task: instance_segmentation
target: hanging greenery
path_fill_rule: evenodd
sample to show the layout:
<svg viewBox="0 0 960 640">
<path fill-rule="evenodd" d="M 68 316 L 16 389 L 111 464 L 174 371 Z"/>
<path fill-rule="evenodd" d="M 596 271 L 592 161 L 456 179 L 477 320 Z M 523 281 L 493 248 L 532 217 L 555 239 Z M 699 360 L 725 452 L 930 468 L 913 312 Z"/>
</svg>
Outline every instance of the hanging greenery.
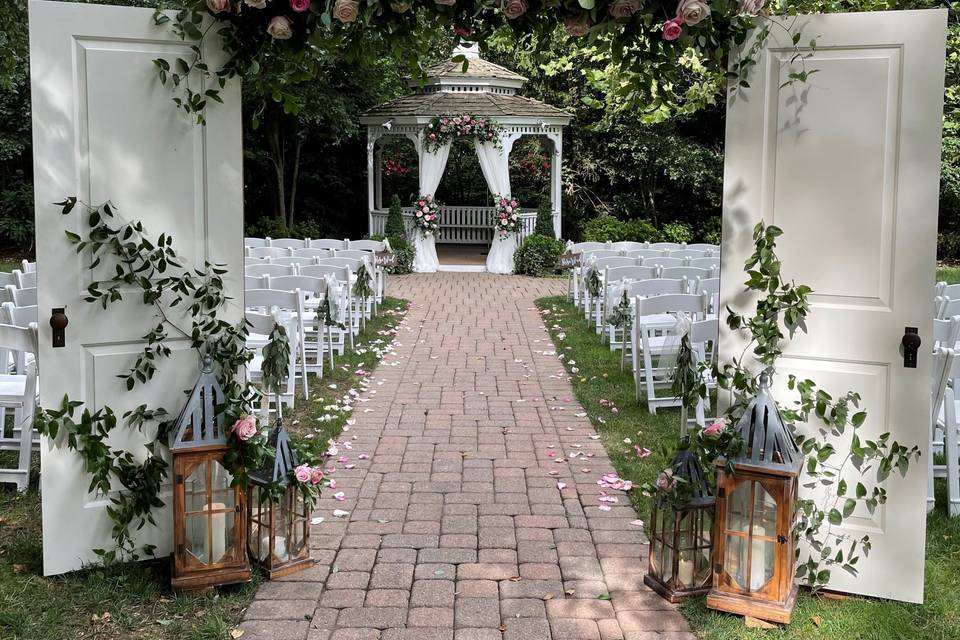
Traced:
<svg viewBox="0 0 960 640">
<path fill-rule="evenodd" d="M 422 133 L 424 147 L 429 151 L 434 151 L 458 138 L 468 139 L 492 143 L 496 148 L 501 148 L 500 136 L 503 128 L 497 123 L 484 117 L 467 114 L 443 115 L 432 118 L 427 124 Z"/>
</svg>

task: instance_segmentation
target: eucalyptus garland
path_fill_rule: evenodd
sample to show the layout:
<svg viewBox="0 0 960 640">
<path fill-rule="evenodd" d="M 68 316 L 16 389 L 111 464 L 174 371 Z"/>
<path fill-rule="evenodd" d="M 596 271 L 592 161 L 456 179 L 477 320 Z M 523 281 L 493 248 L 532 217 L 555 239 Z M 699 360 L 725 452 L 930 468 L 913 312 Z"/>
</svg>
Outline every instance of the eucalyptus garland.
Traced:
<svg viewBox="0 0 960 640">
<path fill-rule="evenodd" d="M 618 302 L 609 315 L 607 319 L 607 323 L 618 329 L 628 330 L 632 324 L 632 317 L 630 301 L 626 291 L 624 289 Z"/>
<path fill-rule="evenodd" d="M 592 266 L 588 266 L 585 281 L 586 288 L 591 298 L 599 298 L 601 291 L 603 285 L 597 269 Z"/>
<path fill-rule="evenodd" d="M 361 322 L 365 324 L 366 315 L 365 310 L 367 301 L 376 295 L 371 284 L 373 280 L 367 269 L 366 262 L 362 261 L 356 272 L 356 280 L 352 289 L 352 293 L 361 302 L 361 314 L 360 316 Z"/>
</svg>

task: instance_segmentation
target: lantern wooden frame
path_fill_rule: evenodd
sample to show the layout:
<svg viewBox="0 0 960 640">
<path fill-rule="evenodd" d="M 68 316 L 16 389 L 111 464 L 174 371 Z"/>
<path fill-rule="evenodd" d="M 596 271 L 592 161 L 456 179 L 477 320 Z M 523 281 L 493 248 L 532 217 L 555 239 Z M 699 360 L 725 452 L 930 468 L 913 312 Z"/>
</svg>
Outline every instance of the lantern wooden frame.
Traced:
<svg viewBox="0 0 960 640">
<path fill-rule="evenodd" d="M 215 407 L 224 400 L 224 395 L 212 371 L 212 361 L 206 357 L 199 378 L 172 428 L 170 447 L 173 463 L 173 497 L 174 545 L 171 582 L 172 588 L 188 590 L 206 588 L 211 586 L 247 582 L 252 578 L 245 551 L 245 522 L 244 493 L 240 487 L 231 487 L 232 477 L 224 463 L 227 447 L 223 415 L 215 415 Z"/>
<path fill-rule="evenodd" d="M 793 531 L 796 515 L 799 476 L 803 465 L 803 457 L 770 394 L 770 372 L 766 371 L 760 377 L 759 390 L 748 406 L 737 426 L 746 448 L 743 454 L 729 461 L 719 458 L 716 462 L 717 474 L 716 515 L 714 527 L 714 569 L 713 586 L 707 597 L 707 607 L 785 624 L 790 622 L 797 595 L 797 587 L 794 583 L 796 556 L 796 539 Z M 759 564 L 754 556 L 758 551 L 762 557 Z"/>
<path fill-rule="evenodd" d="M 310 513 L 300 487 L 288 481 L 290 472 L 299 464 L 296 455 L 289 445 L 289 439 L 282 422 L 282 418 L 278 418 L 276 426 L 269 436 L 268 446 L 275 451 L 275 456 L 268 456 L 261 468 L 249 474 L 250 484 L 247 498 L 248 512 L 247 549 L 252 560 L 272 579 L 284 576 L 312 567 L 315 561 L 310 555 L 309 541 L 310 533 Z M 279 502 L 275 502 L 265 486 L 273 482 L 279 482 L 285 486 Z"/>
<path fill-rule="evenodd" d="M 681 505 L 672 504 L 665 500 L 655 502 L 651 512 L 649 534 L 648 572 L 644 577 L 645 584 L 671 603 L 676 603 L 688 597 L 703 595 L 711 589 L 713 523 L 715 499 L 696 456 L 687 449 L 679 451 L 673 463 L 674 477 L 682 478 L 693 494 Z"/>
</svg>

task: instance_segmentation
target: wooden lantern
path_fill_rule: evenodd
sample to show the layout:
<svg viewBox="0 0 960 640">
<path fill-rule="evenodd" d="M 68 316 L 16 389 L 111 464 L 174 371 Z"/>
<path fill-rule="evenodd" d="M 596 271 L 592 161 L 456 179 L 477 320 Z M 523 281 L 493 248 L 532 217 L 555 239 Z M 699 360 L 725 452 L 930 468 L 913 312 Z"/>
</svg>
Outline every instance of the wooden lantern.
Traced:
<svg viewBox="0 0 960 640">
<path fill-rule="evenodd" d="M 770 395 L 770 371 L 765 371 L 760 376 L 759 389 L 736 426 L 745 444 L 744 452 L 730 463 L 734 473 L 729 473 L 724 459 L 717 459 L 716 519 L 714 533 L 714 569 L 713 586 L 707 598 L 708 608 L 789 624 L 798 590 L 794 583 L 796 540 L 793 533 L 796 511 L 798 480 L 803 463 L 803 456 Z"/>
<path fill-rule="evenodd" d="M 204 359 L 202 372 L 172 428 L 170 446 L 173 462 L 173 479 L 174 551 L 171 584 L 176 589 L 194 589 L 249 581 L 251 576 L 245 550 L 245 511 L 243 505 L 244 494 L 240 488 L 231 486 L 233 477 L 224 464 L 224 457 L 227 451 L 227 437 L 223 415 L 215 415 L 215 407 L 225 399 L 213 372 L 210 357 Z"/>
<path fill-rule="evenodd" d="M 290 448 L 288 435 L 283 425 L 282 418 L 278 418 L 276 425 L 269 437 L 268 445 L 276 454 L 272 456 L 267 456 L 262 466 L 249 474 L 248 518 L 249 526 L 247 537 L 248 550 L 251 557 L 271 579 L 290 574 L 313 566 L 314 561 L 309 552 L 310 514 L 300 488 L 289 481 L 290 473 L 299 464 L 295 452 Z M 265 486 L 278 481 L 284 488 L 279 501 L 275 501 Z"/>
<path fill-rule="evenodd" d="M 675 603 L 687 597 L 703 595 L 711 589 L 711 546 L 715 498 L 696 456 L 685 445 L 677 454 L 672 465 L 675 478 L 681 479 L 684 497 L 683 503 L 661 499 L 655 502 L 651 513 L 649 534 L 650 542 L 648 571 L 643 581 L 664 598 Z"/>
</svg>

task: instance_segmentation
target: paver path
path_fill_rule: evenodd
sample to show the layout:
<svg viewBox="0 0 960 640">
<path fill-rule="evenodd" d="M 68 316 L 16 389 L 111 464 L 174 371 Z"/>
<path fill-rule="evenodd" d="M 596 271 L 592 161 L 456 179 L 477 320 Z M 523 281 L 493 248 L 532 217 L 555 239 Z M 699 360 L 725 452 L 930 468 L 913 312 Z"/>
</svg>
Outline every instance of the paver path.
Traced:
<svg viewBox="0 0 960 640">
<path fill-rule="evenodd" d="M 390 278 L 390 294 L 413 301 L 394 354 L 383 361 L 355 412 L 355 423 L 345 435 L 353 469 L 338 468 L 334 475 L 347 501 L 321 500 L 316 514 L 326 519 L 314 527 L 311 541 L 316 567 L 260 587 L 242 625 L 244 640 L 641 640 L 693 638 L 680 614 L 643 585 L 647 546 L 625 494 L 609 491 L 620 500 L 608 511 L 600 510 L 598 478 L 613 468 L 592 427 L 574 399 L 533 299 L 564 292 L 565 282 L 473 273 L 443 273 Z M 346 518 L 331 517 L 337 508 L 351 511 Z"/>
</svg>

